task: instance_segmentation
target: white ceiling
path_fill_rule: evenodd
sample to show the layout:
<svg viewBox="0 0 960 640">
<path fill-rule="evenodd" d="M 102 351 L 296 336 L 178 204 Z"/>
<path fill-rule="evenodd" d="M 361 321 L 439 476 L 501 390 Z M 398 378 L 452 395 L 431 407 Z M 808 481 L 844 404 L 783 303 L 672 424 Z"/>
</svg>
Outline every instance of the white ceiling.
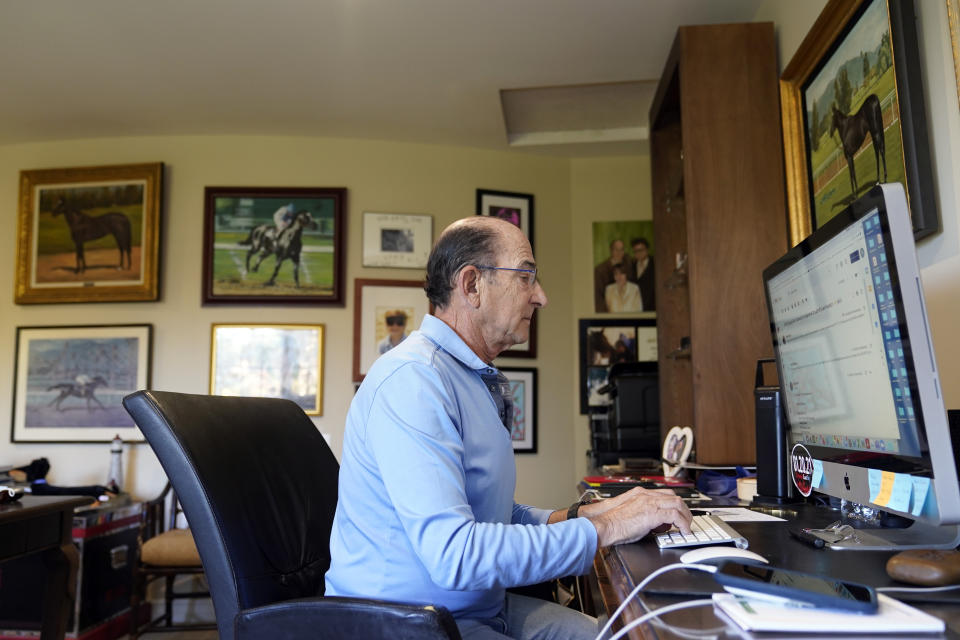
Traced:
<svg viewBox="0 0 960 640">
<path fill-rule="evenodd" d="M 0 0 L 0 144 L 108 136 L 242 134 L 354 137 L 507 149 L 511 139 L 525 151 L 580 155 L 635 149 L 645 128 L 650 86 L 660 75 L 678 25 L 751 21 L 762 0 L 83 0 Z M 582 95 L 597 97 L 597 86 L 627 90 L 615 107 L 598 108 L 579 102 L 569 85 L 589 85 Z M 522 123 L 508 137 L 500 94 L 524 98 L 524 111 L 513 112 L 509 120 Z M 543 92 L 540 100 L 509 89 L 562 88 Z"/>
</svg>

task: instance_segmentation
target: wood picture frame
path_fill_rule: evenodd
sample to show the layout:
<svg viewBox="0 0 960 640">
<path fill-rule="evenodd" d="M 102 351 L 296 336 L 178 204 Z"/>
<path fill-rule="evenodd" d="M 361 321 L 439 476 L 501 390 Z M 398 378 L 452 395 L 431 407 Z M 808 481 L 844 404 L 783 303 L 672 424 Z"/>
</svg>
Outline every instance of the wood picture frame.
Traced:
<svg viewBox="0 0 960 640">
<path fill-rule="evenodd" d="M 206 187 L 204 204 L 203 304 L 317 304 L 342 305 L 344 296 L 346 188 L 258 187 Z"/>
<path fill-rule="evenodd" d="M 524 233 L 533 249 L 535 248 L 534 239 L 534 196 L 530 194 L 484 189 L 476 189 L 476 214 L 504 219 L 519 227 Z"/>
<path fill-rule="evenodd" d="M 244 324 L 224 323 L 211 325 L 210 390 L 211 395 L 267 397 L 288 399 L 297 403 L 307 415 L 323 416 L 323 369 L 325 324 Z"/>
<path fill-rule="evenodd" d="M 130 324 L 126 325 L 26 326 L 17 328 L 16 335 L 11 443 L 56 443 L 111 442 L 116 434 L 126 442 L 142 442 L 145 438 L 122 405 L 122 398 L 137 390 L 151 388 L 152 324 Z"/>
<path fill-rule="evenodd" d="M 421 280 L 355 279 L 354 284 L 354 322 L 353 379 L 356 383 L 362 380 L 373 363 L 378 357 L 403 340 L 412 331 L 418 328 L 424 316 L 431 311 Z"/>
<path fill-rule="evenodd" d="M 159 260 L 163 163 L 26 170 L 20 172 L 17 239 L 17 258 L 14 300 L 17 304 L 93 302 L 152 301 L 159 299 Z"/>
<path fill-rule="evenodd" d="M 362 267 L 382 267 L 420 269 L 425 269 L 432 246 L 433 217 L 429 215 L 421 215 L 363 212 L 363 248 Z"/>
<path fill-rule="evenodd" d="M 913 0 L 830 0 L 782 73 L 780 80 L 782 118 L 791 246 L 799 242 L 872 185 L 875 177 L 881 182 L 902 182 L 907 193 L 916 240 L 939 231 L 925 118 Z M 874 139 L 884 141 L 880 149 Z"/>
<path fill-rule="evenodd" d="M 538 401 L 537 368 L 501 367 L 498 369 L 509 379 L 513 402 L 513 417 L 511 425 L 511 437 L 514 453 L 525 454 L 537 452 L 537 405 Z"/>
<path fill-rule="evenodd" d="M 591 318 L 579 320 L 580 402 L 580 414 L 588 414 L 606 411 L 613 399 L 600 391 L 609 381 L 609 368 L 620 362 L 658 362 L 656 320 L 652 318 Z"/>
</svg>

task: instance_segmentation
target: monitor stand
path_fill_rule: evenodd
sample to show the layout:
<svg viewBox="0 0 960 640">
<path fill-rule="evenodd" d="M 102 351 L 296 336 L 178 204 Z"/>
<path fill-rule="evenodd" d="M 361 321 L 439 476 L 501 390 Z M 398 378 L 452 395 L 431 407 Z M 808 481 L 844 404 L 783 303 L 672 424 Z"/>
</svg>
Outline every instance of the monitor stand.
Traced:
<svg viewBox="0 0 960 640">
<path fill-rule="evenodd" d="M 816 531 L 810 532 L 825 540 L 825 547 L 834 550 L 895 551 L 911 549 L 953 549 L 960 545 L 960 527 L 953 525 L 935 526 L 918 521 L 905 528 L 883 528 L 855 529 L 852 537 L 832 543 L 825 535 L 818 535 Z"/>
</svg>

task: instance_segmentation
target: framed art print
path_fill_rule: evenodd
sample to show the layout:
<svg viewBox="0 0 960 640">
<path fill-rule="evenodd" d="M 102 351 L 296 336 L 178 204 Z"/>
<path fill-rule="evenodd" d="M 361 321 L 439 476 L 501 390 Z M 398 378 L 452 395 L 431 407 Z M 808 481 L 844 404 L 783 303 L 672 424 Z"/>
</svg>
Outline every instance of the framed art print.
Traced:
<svg viewBox="0 0 960 640">
<path fill-rule="evenodd" d="M 17 304 L 134 301 L 153 301 L 159 298 L 159 249 L 163 163 L 34 170 L 21 171 L 18 216 L 16 282 L 14 299 Z"/>
<path fill-rule="evenodd" d="M 515 453 L 536 453 L 537 447 L 537 368 L 502 367 L 498 369 L 508 378 L 512 397 L 513 415 L 511 425 L 511 439 Z"/>
<path fill-rule="evenodd" d="M 205 192 L 203 284 L 203 302 L 209 304 L 225 303 L 274 304 L 343 304 L 345 188 L 298 188 L 206 187 Z"/>
<path fill-rule="evenodd" d="M 212 328 L 211 347 L 210 394 L 215 395 L 284 398 L 294 401 L 309 415 L 322 415 L 323 379 L 324 325 L 288 324 L 213 324 Z"/>
<path fill-rule="evenodd" d="M 423 318 L 431 310 L 421 281 L 356 279 L 354 289 L 354 326 L 353 381 L 361 381 L 375 360 L 405 339 L 410 332 L 418 328 Z"/>
<path fill-rule="evenodd" d="M 421 269 L 426 267 L 432 244 L 432 217 L 428 215 L 415 215 L 365 212 L 363 220 L 363 258 L 362 263 L 364 267 L 388 267 Z"/>
<path fill-rule="evenodd" d="M 658 362 L 656 320 L 651 318 L 618 319 L 580 319 L 579 324 L 580 377 L 580 414 L 587 414 L 604 410 L 612 403 L 612 399 L 604 390 L 609 380 L 609 371 L 612 366 L 619 363 L 646 362 Z"/>
<path fill-rule="evenodd" d="M 496 217 L 509 221 L 523 231 L 532 247 L 534 247 L 534 195 L 528 194 L 482 189 L 476 189 L 476 211 L 477 215 Z"/>
<path fill-rule="evenodd" d="M 150 388 L 152 325 L 127 325 L 18 327 L 16 335 L 15 374 L 11 441 L 24 443 L 109 442 L 118 434 L 125 442 L 143 442 L 143 435 L 122 405 L 122 398 L 135 391 Z"/>
</svg>

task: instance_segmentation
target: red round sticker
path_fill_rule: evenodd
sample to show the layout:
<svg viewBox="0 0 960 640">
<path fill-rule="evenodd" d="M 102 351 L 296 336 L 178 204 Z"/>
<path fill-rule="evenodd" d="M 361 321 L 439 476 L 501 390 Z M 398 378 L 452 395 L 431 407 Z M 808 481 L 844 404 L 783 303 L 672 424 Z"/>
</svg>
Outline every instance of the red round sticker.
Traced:
<svg viewBox="0 0 960 640">
<path fill-rule="evenodd" d="M 812 483 L 814 466 L 812 457 L 804 445 L 798 443 L 793 446 L 791 457 L 791 463 L 793 483 L 801 494 L 805 497 L 810 495 L 813 488 Z"/>
</svg>

